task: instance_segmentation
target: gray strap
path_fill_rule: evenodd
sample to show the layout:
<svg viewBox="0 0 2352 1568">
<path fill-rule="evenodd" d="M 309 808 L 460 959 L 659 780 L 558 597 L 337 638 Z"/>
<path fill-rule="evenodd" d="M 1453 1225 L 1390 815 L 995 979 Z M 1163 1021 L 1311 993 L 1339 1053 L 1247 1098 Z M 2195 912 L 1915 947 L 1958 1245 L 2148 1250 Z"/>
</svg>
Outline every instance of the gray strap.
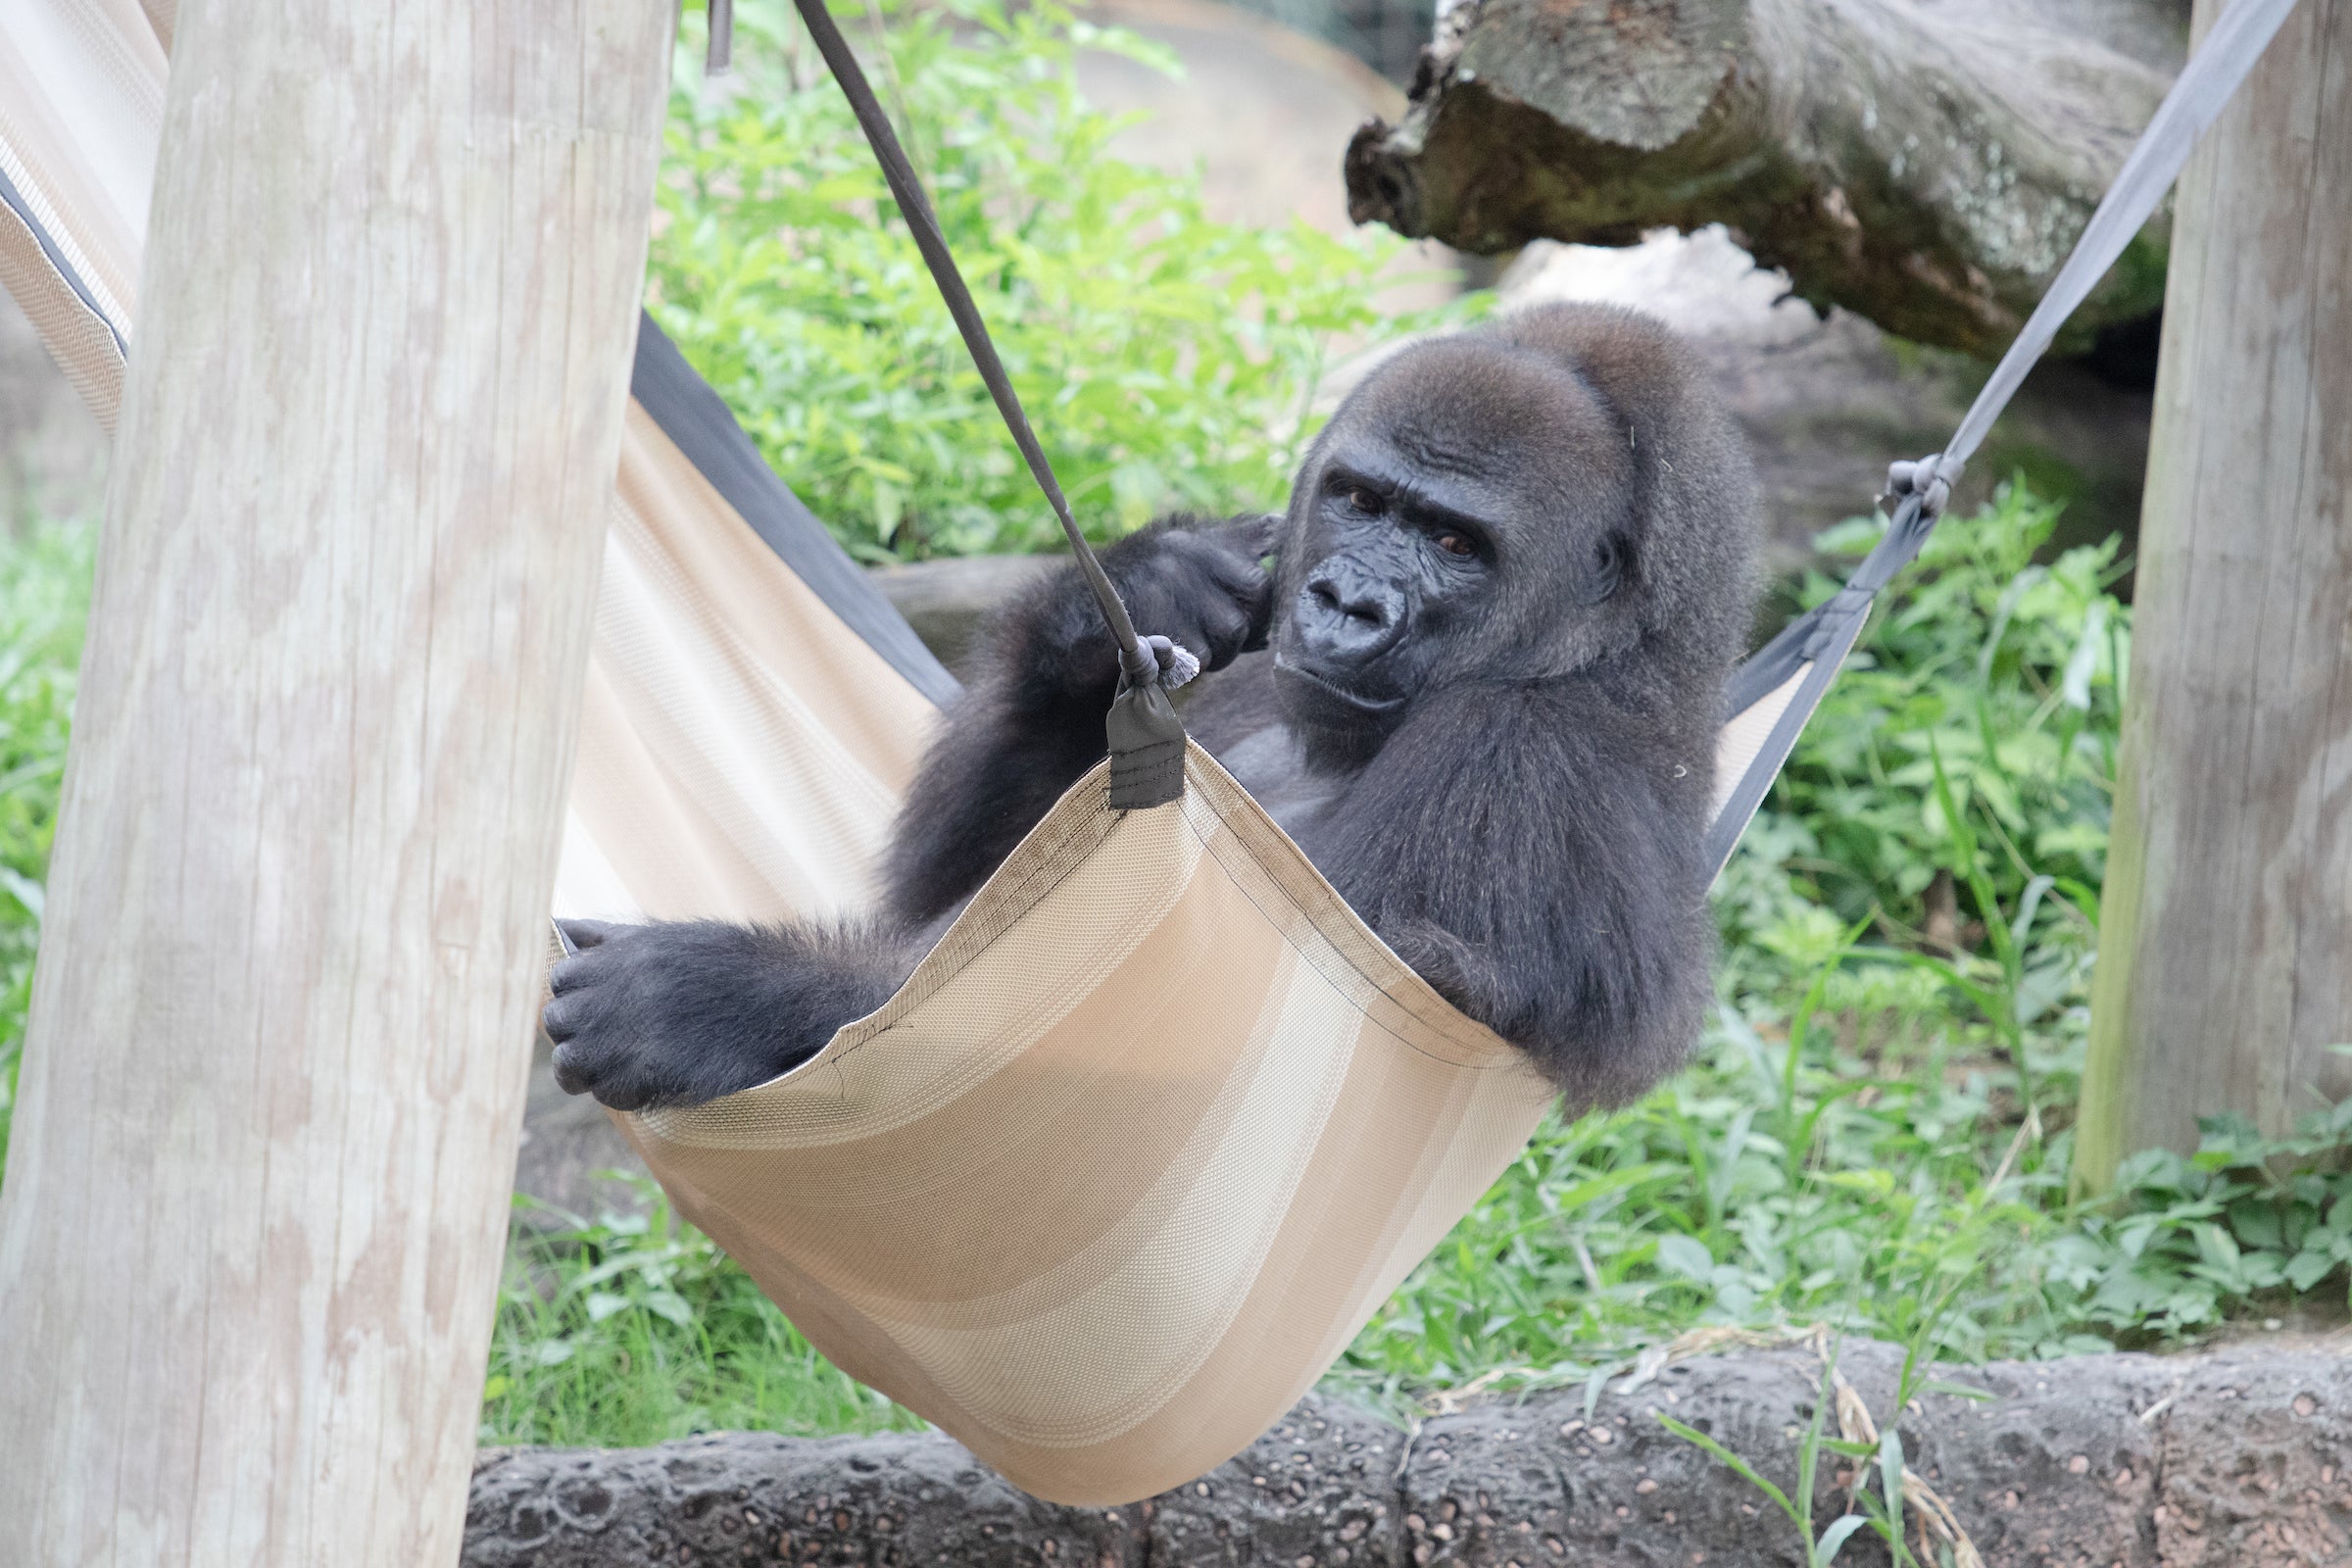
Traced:
<svg viewBox="0 0 2352 1568">
<path fill-rule="evenodd" d="M 2156 111 L 2080 237 L 2077 246 L 1975 400 L 1944 453 L 1890 467 L 1887 493 L 1900 501 L 1888 531 L 1837 596 L 1797 620 L 1735 672 L 1730 688 L 1734 714 L 1753 706 L 1808 662 L 1815 665 L 1764 747 L 1729 794 L 1704 841 L 1711 875 L 1720 872 L 1863 626 L 1872 598 L 1916 555 L 1940 514 L 1952 483 L 2065 321 L 2121 255 L 2177 178 L 2195 144 L 2230 100 L 2298 0 L 2235 0 L 2213 26 Z"/>
<path fill-rule="evenodd" d="M 707 0 L 707 46 L 705 72 L 707 78 L 727 74 L 731 69 L 733 23 L 733 0 Z"/>
</svg>

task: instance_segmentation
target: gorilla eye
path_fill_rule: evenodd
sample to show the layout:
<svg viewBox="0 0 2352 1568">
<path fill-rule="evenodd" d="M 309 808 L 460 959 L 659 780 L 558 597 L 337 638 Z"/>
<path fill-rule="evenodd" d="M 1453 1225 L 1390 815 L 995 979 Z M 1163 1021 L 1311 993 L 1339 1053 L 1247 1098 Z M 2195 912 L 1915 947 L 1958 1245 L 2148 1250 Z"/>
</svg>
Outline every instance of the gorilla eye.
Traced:
<svg viewBox="0 0 2352 1568">
<path fill-rule="evenodd" d="M 1467 537 L 1456 531 L 1446 531 L 1438 535 L 1435 540 L 1439 547 L 1450 555 L 1467 558 L 1475 554 L 1475 547 Z"/>
<path fill-rule="evenodd" d="M 1366 515 L 1379 515 L 1385 509 L 1385 499 L 1376 492 L 1364 486 L 1357 485 L 1348 487 L 1346 492 L 1346 498 L 1351 509 Z"/>
</svg>

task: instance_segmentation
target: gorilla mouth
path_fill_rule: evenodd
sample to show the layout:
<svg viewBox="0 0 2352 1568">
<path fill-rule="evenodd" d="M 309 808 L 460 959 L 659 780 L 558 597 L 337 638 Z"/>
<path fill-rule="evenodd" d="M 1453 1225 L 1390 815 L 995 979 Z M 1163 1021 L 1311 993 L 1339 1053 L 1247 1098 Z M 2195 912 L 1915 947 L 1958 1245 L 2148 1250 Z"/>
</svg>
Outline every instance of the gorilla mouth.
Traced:
<svg viewBox="0 0 2352 1568">
<path fill-rule="evenodd" d="M 1375 697 L 1352 690 L 1289 660 L 1284 654 L 1277 652 L 1273 660 L 1274 668 L 1279 672 L 1304 682 L 1326 694 L 1361 711 L 1374 713 L 1392 711 L 1404 706 L 1408 699 L 1402 696 Z"/>
</svg>

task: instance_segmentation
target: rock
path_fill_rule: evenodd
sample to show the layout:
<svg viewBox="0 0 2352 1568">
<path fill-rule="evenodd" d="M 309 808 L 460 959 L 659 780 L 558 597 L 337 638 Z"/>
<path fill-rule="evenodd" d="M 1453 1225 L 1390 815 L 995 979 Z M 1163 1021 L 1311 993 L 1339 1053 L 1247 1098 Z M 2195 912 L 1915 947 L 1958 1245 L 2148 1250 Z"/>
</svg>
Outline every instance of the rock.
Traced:
<svg viewBox="0 0 2352 1568">
<path fill-rule="evenodd" d="M 1200 169 L 1205 209 L 1216 220 L 1258 226 L 1282 225 L 1298 219 L 1334 236 L 1352 231 L 1341 163 L 1350 134 L 1367 120 L 1401 115 L 1404 95 L 1370 68 L 1331 45 L 1261 16 L 1205 0 L 1100 0 L 1086 12 L 1090 20 L 1126 28 L 1172 51 L 1183 71 L 1177 78 L 1126 57 L 1102 51 L 1083 52 L 1077 64 L 1081 91 L 1091 105 L 1108 112 L 1146 117 L 1114 139 L 1113 150 L 1123 158 L 1167 169 Z M 1392 311 L 1440 305 L 1459 290 L 1460 257 L 1441 243 L 1424 240 L 1411 245 L 1392 270 L 1397 283 L 1381 300 Z"/>
<path fill-rule="evenodd" d="M 570 1229 L 574 1221 L 592 1222 L 604 1213 L 642 1213 L 648 1203 L 640 1189 L 603 1173 L 651 1179 L 649 1171 L 602 1106 L 587 1096 L 568 1096 L 556 1084 L 552 1067 L 552 1047 L 543 1032 L 534 1031 L 535 1046 L 515 1178 L 515 1193 L 535 1201 L 518 1207 L 516 1218 L 527 1226 Z"/>
<path fill-rule="evenodd" d="M 808 1562 L 985 1568 L 1140 1564 L 1140 1509 L 1075 1509 L 1038 1502 L 981 1468 L 960 1446 L 933 1433 L 812 1441 L 755 1434 L 720 1434 L 639 1450 L 493 1449 L 477 1460 L 462 1559 L 467 1568 L 635 1568 L 641 1565 Z"/>
<path fill-rule="evenodd" d="M 2352 1365 L 2339 1353 L 2278 1353 L 2239 1348 L 2180 1368 L 2162 1426 L 2161 1492 L 2155 1524 L 2163 1545 L 2162 1568 L 2285 1568 L 2352 1561 Z"/>
<path fill-rule="evenodd" d="M 869 567 L 871 578 L 933 653 L 953 667 L 961 660 L 982 617 L 1066 558 L 1056 556 L 980 556 Z"/>
<path fill-rule="evenodd" d="M 614 1568 L 652 1561 L 715 1564 L 742 1560 L 965 1564 L 1336 1565 L 1621 1568 L 1801 1564 L 1794 1526 L 1753 1486 L 1657 1421 L 1664 1412 L 1714 1438 L 1784 1489 L 1794 1484 L 1798 1444 L 1821 1389 L 1822 1365 L 1807 1348 L 1792 1347 L 1678 1361 L 1645 1382 L 1618 1379 L 1589 1415 L 1582 1390 L 1482 1403 L 1403 1431 L 1331 1396 L 1313 1396 L 1242 1456 L 1189 1486 L 1128 1508 L 1064 1509 L 1021 1496 L 938 1433 L 826 1441 L 717 1435 L 638 1450 L 501 1450 L 477 1465 L 464 1562 L 470 1568 Z M 2338 1354 L 2238 1348 L 2202 1356 L 2109 1355 L 1942 1371 L 1941 1380 L 1990 1396 L 1922 1393 L 1896 1422 L 1910 1469 L 1943 1497 L 1989 1568 L 2278 1568 L 2352 1560 L 2352 1362 Z M 1844 1346 L 1838 1364 L 1876 1420 L 1889 1417 L 1902 1351 L 1867 1342 Z M 1824 1452 L 1813 1504 L 1817 1531 L 1845 1510 L 1848 1459 Z M 1841 1560 L 1885 1560 L 1860 1540 Z"/>
<path fill-rule="evenodd" d="M 1147 1516 L 1147 1560 L 1155 1568 L 1223 1568 L 1227 1565 L 1314 1563 L 1390 1568 L 1397 1540 L 1394 1485 L 1407 1446 L 1405 1435 L 1390 1422 L 1331 1396 L 1311 1395 L 1251 1447 L 1200 1481 L 1154 1499 Z"/>
<path fill-rule="evenodd" d="M 1901 343 L 1852 312 L 1834 308 L 1824 316 L 1794 297 L 1785 274 L 1757 267 L 1721 226 L 1687 235 L 1661 229 L 1623 249 L 1538 242 L 1525 249 L 1496 284 L 1504 310 L 1550 300 L 1596 300 L 1627 305 L 1656 315 L 1688 339 L 1717 374 L 1724 396 L 1751 445 L 1764 494 L 1768 569 L 1790 571 L 1810 560 L 1812 536 L 1844 517 L 1869 513 L 1890 462 L 1938 450 L 1953 433 L 1985 371 L 1966 355 Z M 1953 513 L 1961 517 L 1987 499 L 1995 485 L 2022 470 L 2040 493 L 2068 501 L 2061 544 L 2135 534 L 2152 406 L 2150 389 L 2109 384 L 2079 363 L 2047 362 L 2031 374 L 1956 491 Z"/>
</svg>

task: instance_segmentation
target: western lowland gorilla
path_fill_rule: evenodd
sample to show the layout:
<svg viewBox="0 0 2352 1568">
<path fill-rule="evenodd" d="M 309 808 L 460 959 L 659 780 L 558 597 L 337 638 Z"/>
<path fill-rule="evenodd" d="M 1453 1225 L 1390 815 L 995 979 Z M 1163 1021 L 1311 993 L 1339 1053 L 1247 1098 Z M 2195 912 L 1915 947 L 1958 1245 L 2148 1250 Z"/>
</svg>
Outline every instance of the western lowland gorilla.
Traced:
<svg viewBox="0 0 2352 1568">
<path fill-rule="evenodd" d="M 1348 395 L 1302 462 L 1287 515 L 1207 527 L 1174 518 L 1119 542 L 1102 556 L 1138 627 L 1191 649 L 1217 676 L 1185 709 L 1190 731 L 1237 775 L 1385 942 L 1452 1004 L 1529 1053 L 1577 1106 L 1622 1102 L 1673 1068 L 1696 1034 L 1710 994 L 1712 932 L 1700 848 L 1713 791 L 1725 680 L 1749 628 L 1755 500 L 1749 458 L 1695 358 L 1656 321 L 1618 308 L 1559 305 L 1404 348 Z M 557 964 L 545 1016 L 560 1084 L 620 1108 L 698 1102 L 767 1080 L 816 1052 L 839 1027 L 886 1002 L 956 912 L 1054 802 L 1105 753 L 1103 722 L 1118 678 L 1114 647 L 1074 566 L 1053 574 L 1000 615 L 978 651 L 968 689 L 947 713 L 895 828 L 881 909 L 851 924 L 747 926 L 708 921 L 565 926 L 581 953 Z"/>
</svg>

